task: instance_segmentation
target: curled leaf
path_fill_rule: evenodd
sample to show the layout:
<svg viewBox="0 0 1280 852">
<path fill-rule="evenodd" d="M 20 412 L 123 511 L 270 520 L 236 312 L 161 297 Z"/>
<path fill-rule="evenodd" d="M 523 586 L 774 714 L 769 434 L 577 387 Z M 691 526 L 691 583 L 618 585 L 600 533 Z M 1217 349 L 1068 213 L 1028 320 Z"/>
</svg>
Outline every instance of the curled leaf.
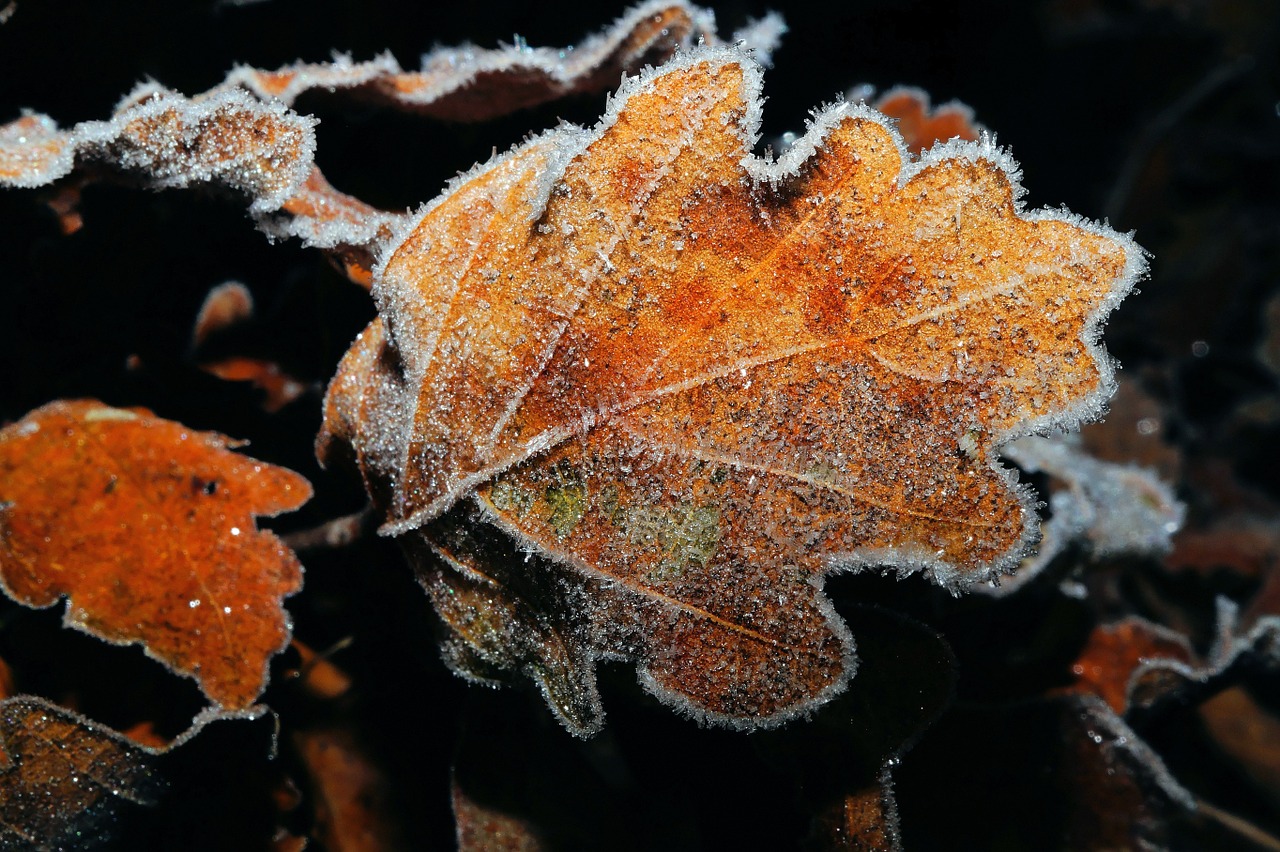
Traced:
<svg viewBox="0 0 1280 852">
<path fill-rule="evenodd" d="M 229 281 L 211 288 L 200 308 L 193 326 L 190 347 L 193 351 L 198 349 L 211 337 L 251 318 L 254 312 L 254 301 L 252 295 L 246 286 L 238 282 Z"/>
<path fill-rule="evenodd" d="M 760 72 L 741 52 L 704 47 L 626 82 L 597 128 L 553 130 L 458 179 L 391 251 L 373 286 L 381 314 L 348 352 L 330 389 L 321 452 L 354 455 L 388 520 L 383 532 L 403 536 L 433 597 L 456 632 L 447 645 L 452 664 L 477 678 L 521 669 L 538 681 L 570 727 L 583 733 L 599 725 L 593 670 L 599 656 L 634 659 L 649 690 L 702 719 L 755 725 L 779 722 L 838 693 L 854 668 L 852 640 L 820 589 L 834 567 L 884 566 L 963 589 L 1006 570 L 1024 554 L 1036 528 L 1030 499 L 995 458 L 1012 436 L 1094 415 L 1113 384 L 1097 345 L 1099 323 L 1144 271 L 1143 252 L 1122 235 L 1062 213 L 1024 213 L 1008 156 L 984 143 L 949 143 L 914 161 L 881 114 L 844 102 L 819 113 L 808 135 L 775 164 L 751 155 L 760 119 Z"/>
<path fill-rule="evenodd" d="M 483 49 L 470 45 L 437 49 L 423 56 L 420 71 L 405 71 L 389 53 L 367 62 L 353 62 L 349 56 L 337 56 L 330 63 L 299 63 L 270 72 L 243 66 L 228 75 L 227 85 L 242 87 L 265 99 L 274 99 L 290 105 L 302 94 L 315 89 L 348 91 L 356 96 L 444 119 L 479 121 L 577 93 L 605 89 L 625 73 L 633 73 L 647 64 L 664 60 L 699 37 L 714 37 L 714 22 L 710 12 L 681 0 L 650 0 L 632 8 L 605 31 L 567 49 L 532 48 L 522 43 L 496 49 Z"/>
<path fill-rule="evenodd" d="M 9 597 L 27 606 L 44 608 L 67 596 L 66 624 L 113 643 L 142 643 L 147 653 L 181 674 L 195 678 L 209 699 L 229 710 L 248 707 L 265 687 L 267 661 L 288 643 L 290 624 L 280 600 L 301 588 L 301 567 L 293 553 L 271 534 L 257 530 L 253 518 L 294 509 L 310 497 L 311 487 L 300 475 L 229 451 L 229 439 L 158 418 L 144 409 L 117 409 L 89 400 L 52 402 L 0 431 L 0 581 Z"/>
<path fill-rule="evenodd" d="M 274 210 L 298 190 L 310 171 L 315 148 L 314 119 L 294 114 L 278 104 L 264 103 L 234 88 L 192 99 L 150 84 L 129 95 L 111 120 L 84 122 L 60 132 L 49 118 L 32 114 L 0 128 L 0 185 L 27 187 L 48 184 L 70 173 L 75 167 L 103 169 L 131 178 L 146 186 L 161 188 L 209 184 L 247 195 L 254 213 Z"/>
</svg>

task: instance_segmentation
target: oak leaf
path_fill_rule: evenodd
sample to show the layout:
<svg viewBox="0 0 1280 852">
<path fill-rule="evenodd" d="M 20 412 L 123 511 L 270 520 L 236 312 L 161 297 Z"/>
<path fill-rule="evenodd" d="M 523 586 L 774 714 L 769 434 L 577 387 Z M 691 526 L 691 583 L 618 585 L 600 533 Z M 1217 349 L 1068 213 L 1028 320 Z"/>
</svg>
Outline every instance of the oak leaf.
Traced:
<svg viewBox="0 0 1280 852">
<path fill-rule="evenodd" d="M 453 635 L 444 644 L 450 664 L 468 676 L 492 680 L 520 670 L 537 680 L 564 721 L 581 734 L 600 725 L 593 661 L 604 656 L 635 660 L 647 689 L 700 718 L 724 723 L 775 724 L 838 693 L 855 667 L 852 638 L 821 591 L 832 569 L 881 565 L 961 589 L 1005 571 L 1025 553 L 1036 526 L 1030 496 L 996 460 L 997 449 L 1015 436 L 1095 415 L 1112 387 L 1111 368 L 1096 344 L 1100 323 L 1145 269 L 1143 254 L 1128 238 L 1063 212 L 1022 211 L 1013 162 L 988 143 L 948 142 L 913 160 L 885 117 L 863 106 L 840 103 L 817 114 L 808 134 L 775 163 L 752 156 L 760 118 L 760 71 L 743 53 L 704 47 L 626 82 L 595 130 L 560 127 L 459 178 L 385 259 L 373 282 L 380 315 L 352 346 L 330 388 L 319 447 L 325 457 L 353 453 L 388 520 L 382 531 L 402 538 Z"/>
<path fill-rule="evenodd" d="M 302 569 L 294 554 L 270 533 L 257 531 L 253 518 L 294 509 L 310 498 L 310 484 L 300 475 L 229 451 L 232 442 L 219 434 L 195 431 L 141 409 L 115 409 L 91 400 L 52 402 L 0 431 L 0 583 L 11 598 L 30 607 L 48 607 L 67 597 L 66 624 L 110 642 L 142 644 L 148 654 L 182 674 L 195 678 L 211 701 L 229 710 L 248 707 L 265 687 L 267 661 L 288 643 L 290 626 L 280 600 L 301 588 Z"/>
</svg>

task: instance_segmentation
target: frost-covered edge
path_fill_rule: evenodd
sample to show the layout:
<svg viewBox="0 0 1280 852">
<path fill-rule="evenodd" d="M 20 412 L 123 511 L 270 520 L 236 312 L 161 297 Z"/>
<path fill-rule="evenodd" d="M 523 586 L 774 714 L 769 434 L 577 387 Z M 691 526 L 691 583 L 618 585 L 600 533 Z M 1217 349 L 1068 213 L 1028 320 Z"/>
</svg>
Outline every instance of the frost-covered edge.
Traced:
<svg viewBox="0 0 1280 852">
<path fill-rule="evenodd" d="M 430 88 L 396 91 L 393 100 L 407 107 L 427 107 L 468 87 L 482 74 L 512 72 L 541 73 L 558 89 L 567 89 L 599 68 L 646 19 L 671 10 L 683 11 L 689 19 L 693 36 L 714 36 L 716 31 L 713 12 L 682 0 L 649 0 L 631 8 L 575 46 L 531 48 L 522 42 L 485 49 L 471 44 L 437 47 L 420 57 L 420 70 L 407 72 L 390 52 L 383 52 L 370 61 L 354 62 L 350 53 L 335 52 L 328 63 L 297 62 L 268 72 L 243 64 L 235 66 L 222 86 L 245 88 L 261 98 L 291 105 L 301 94 L 318 88 L 352 89 L 371 84 L 383 78 L 419 74 L 425 76 L 447 67 L 454 72 Z M 744 38 L 759 41 L 766 56 L 785 27 L 778 28 L 776 16 L 767 16 L 744 30 Z M 279 92 L 271 92 L 257 83 L 264 74 L 294 74 L 294 78 Z M 642 51 L 653 45 L 651 41 L 639 47 Z"/>
<path fill-rule="evenodd" d="M 45 161 L 44 168 L 30 170 L 10 179 L 0 178 L 0 186 L 31 188 L 49 184 L 71 173 L 80 162 L 100 162 L 153 188 L 183 188 L 199 182 L 220 185 L 250 197 L 250 212 L 256 216 L 276 210 L 303 185 L 314 163 L 316 118 L 295 113 L 279 103 L 259 100 L 241 89 L 231 89 L 192 99 L 152 83 L 142 83 L 123 99 L 120 106 L 110 119 L 79 122 L 67 131 L 59 131 L 49 117 L 28 113 L 23 118 L 36 118 L 42 132 L 31 144 L 59 142 L 61 147 Z M 157 153 L 147 150 L 147 139 L 140 146 L 128 136 L 128 124 L 154 118 L 171 109 L 180 116 L 188 133 L 196 134 L 199 122 L 215 118 L 223 111 L 252 113 L 272 118 L 299 135 L 298 155 L 276 172 L 282 185 L 274 190 L 266 189 L 263 176 L 233 157 L 226 162 L 199 162 L 190 157 L 176 170 Z M 163 143 L 177 143 L 183 135 L 159 137 Z M 23 143 L 0 138 L 0 144 L 16 148 Z M 0 126 L 0 131 L 12 128 L 11 124 Z"/>
</svg>

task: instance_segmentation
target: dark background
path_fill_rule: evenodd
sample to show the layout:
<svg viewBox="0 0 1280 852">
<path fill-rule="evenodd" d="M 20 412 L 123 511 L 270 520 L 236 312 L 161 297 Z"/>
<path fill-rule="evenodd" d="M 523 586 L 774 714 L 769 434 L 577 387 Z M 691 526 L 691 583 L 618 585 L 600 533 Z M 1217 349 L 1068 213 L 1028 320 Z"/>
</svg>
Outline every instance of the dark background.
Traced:
<svg viewBox="0 0 1280 852">
<path fill-rule="evenodd" d="M 1107 329 L 1107 347 L 1165 408 L 1165 439 L 1190 456 L 1221 458 L 1236 478 L 1269 498 L 1280 499 L 1276 375 L 1256 354 L 1276 333 L 1265 312 L 1280 283 L 1280 5 L 1268 0 L 1054 0 L 948 3 L 851 0 L 843 3 L 727 3 L 714 6 L 722 34 L 775 7 L 792 27 L 766 76 L 765 138 L 801 128 L 810 110 L 857 83 L 920 85 L 938 102 L 962 99 L 1022 164 L 1028 207 L 1061 206 L 1129 231 L 1153 254 L 1151 279 L 1121 306 Z M 375 540 L 348 552 L 307 554 L 308 590 L 290 602 L 300 638 L 317 649 L 354 637 L 338 661 L 356 677 L 354 705 L 322 709 L 277 684 L 264 698 L 283 718 L 283 758 L 266 770 L 264 730 L 193 743 L 160 819 L 172 848 L 250 848 L 276 820 L 307 831 L 306 805 L 281 818 L 268 799 L 281 774 L 301 779 L 289 733 L 340 723 L 356 730 L 394 785 L 390 809 L 415 848 L 449 848 L 453 829 L 448 807 L 449 767 L 477 729 L 491 731 L 489 761 L 533 788 L 560 783 L 587 804 L 551 819 L 581 822 L 563 845 L 588 847 L 592 831 L 623 831 L 633 848 L 790 848 L 808 826 L 804 787 L 755 738 L 697 730 L 640 695 L 624 666 L 604 674 L 611 731 L 589 747 L 568 740 L 529 693 L 469 688 L 446 672 L 436 656 L 430 609 L 393 547 Z M 99 185 L 83 194 L 84 229 L 63 237 L 39 190 L 0 192 L 0 423 L 55 398 L 90 396 L 251 440 L 253 455 L 300 470 L 317 484 L 317 499 L 278 528 L 299 528 L 360 507 L 364 496 L 355 478 L 319 470 L 310 455 L 322 386 L 373 306 L 316 254 L 289 243 L 270 245 L 233 201 L 184 192 L 152 193 Z M 116 101 L 144 78 L 192 94 L 216 85 L 236 62 L 267 68 L 347 50 L 360 60 L 389 49 L 407 69 L 433 44 L 510 42 L 517 33 L 533 45 L 564 45 L 600 28 L 624 7 L 581 3 L 264 2 L 241 6 L 161 2 L 100 4 L 18 1 L 0 32 L 0 123 L 29 108 L 67 124 L 108 117 Z M 1097 613 L 1057 599 L 987 610 L 949 610 L 924 583 L 851 576 L 832 584 L 844 612 L 865 601 L 891 606 L 944 633 L 959 658 L 958 702 L 900 772 L 899 796 L 908 848 L 1045 848 L 1070 844 L 1051 762 L 1030 746 L 1049 723 L 1007 709 L 1056 683 Z M 604 105 L 599 94 L 579 97 L 479 126 L 451 125 L 308 96 L 298 109 L 320 115 L 318 163 L 335 186 L 374 204 L 399 209 L 430 200 L 448 178 L 561 118 L 590 124 Z M 61 635 L 55 613 L 6 612 L 0 626 L 0 654 L 19 670 L 19 685 L 58 699 L 77 690 L 83 712 L 121 728 L 155 710 L 143 700 L 163 673 L 138 653 Z M 187 352 L 192 319 L 209 288 L 231 278 L 248 284 L 259 306 L 255 319 L 225 342 L 229 351 L 269 358 L 317 389 L 278 414 L 264 414 L 257 391 L 200 373 Z M 195 687 L 165 700 L 177 730 L 200 705 Z M 1280 821 L 1265 799 L 1245 796 L 1235 804 L 1273 832 Z M 1010 650 L 1037 639 L 1055 650 L 1030 653 L 1010 663 Z M 1179 485 L 1194 514 L 1213 511 L 1185 484 Z M 580 781 L 620 767 L 617 787 Z M 883 689 L 912 682 L 912 674 L 881 673 Z M 940 653 L 920 651 L 921 670 L 933 677 Z M 1223 588 L 1186 591 L 1201 609 Z M 1207 795 L 1231 777 L 1210 774 L 1200 782 Z M 618 793 L 608 808 L 596 801 L 602 789 Z M 115 665 L 138 680 L 101 675 Z M 1262 412 L 1241 425 L 1242 405 Z M 154 843 L 158 828 L 132 827 Z"/>
</svg>

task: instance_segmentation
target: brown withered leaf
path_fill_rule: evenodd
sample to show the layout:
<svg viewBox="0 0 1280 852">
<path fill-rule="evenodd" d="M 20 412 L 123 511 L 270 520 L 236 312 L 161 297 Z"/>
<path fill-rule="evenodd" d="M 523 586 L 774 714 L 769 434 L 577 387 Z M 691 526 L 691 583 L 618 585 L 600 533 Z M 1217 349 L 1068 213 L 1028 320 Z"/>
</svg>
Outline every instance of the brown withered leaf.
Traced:
<svg viewBox="0 0 1280 852">
<path fill-rule="evenodd" d="M 305 769 L 314 815 L 314 824 L 311 834 L 325 849 L 360 852 L 406 848 L 406 841 L 395 818 L 393 787 L 386 774 L 351 731 L 339 726 L 320 726 L 292 732 L 292 744 Z"/>
<path fill-rule="evenodd" d="M 1280 805 L 1280 722 L 1275 713 L 1262 704 L 1244 686 L 1234 686 L 1222 691 L 1199 706 L 1197 712 L 1213 742 L 1242 769 L 1254 787 L 1275 805 Z"/>
<path fill-rule="evenodd" d="M 1063 849 L 1099 849 L 1176 848 L 1174 838 L 1187 838 L 1187 848 L 1206 848 L 1190 839 L 1188 819 L 1196 810 L 1196 799 L 1175 779 L 1157 753 L 1103 702 L 1097 697 L 1082 695 L 1061 702 L 1061 733 L 1058 762 L 1052 775 L 1065 815 Z"/>
<path fill-rule="evenodd" d="M 948 143 L 913 161 L 884 117 L 863 106 L 840 103 L 818 114 L 808 134 L 775 164 L 752 156 L 759 120 L 760 70 L 738 50 L 702 47 L 625 83 L 596 130 L 553 130 L 457 180 L 389 256 L 373 284 L 381 315 L 352 346 L 329 390 L 321 454 L 354 455 L 388 521 L 382 531 L 402 537 L 452 632 L 446 654 L 459 671 L 485 680 L 520 670 L 535 678 L 570 728 L 585 733 L 600 725 L 593 664 L 599 656 L 633 659 L 648 690 L 700 718 L 723 723 L 775 724 L 839 692 L 854 667 L 853 640 L 822 593 L 823 576 L 835 567 L 885 566 L 961 589 L 1005 571 L 1023 555 L 1036 527 L 1030 498 L 995 455 L 1011 437 L 1096 414 L 1113 381 L 1097 345 L 1099 324 L 1144 270 L 1143 252 L 1127 238 L 1060 212 L 1023 212 L 1010 158 L 987 143 Z"/>
<path fill-rule="evenodd" d="M 490 806 L 473 798 L 457 781 L 456 772 L 451 784 L 451 802 L 456 825 L 457 848 L 462 852 L 539 852 L 547 848 L 528 821 Z"/>
<path fill-rule="evenodd" d="M 822 833 L 822 849 L 841 852 L 887 852 L 900 849 L 893 832 L 892 800 L 891 787 L 887 782 L 884 788 L 872 786 L 851 792 L 815 820 L 817 830 Z"/>
<path fill-rule="evenodd" d="M 20 696 L 0 702 L 0 849 L 63 850 L 96 848 L 110 840 L 112 820 L 129 805 L 151 805 L 161 788 L 152 751 L 138 747 L 119 734 L 39 698 Z"/>
<path fill-rule="evenodd" d="M 66 624 L 113 643 L 140 643 L 149 655 L 195 680 L 210 699 L 227 710 L 248 707 L 264 688 L 268 659 L 288 643 L 290 626 L 280 600 L 301 587 L 301 567 L 293 553 L 269 533 L 257 531 L 253 517 L 292 510 L 310 498 L 311 488 L 302 476 L 230 451 L 231 441 L 218 434 L 195 431 L 141 409 L 114 409 L 92 400 L 52 402 L 0 431 L 0 579 L 8 596 L 29 607 L 48 607 L 67 597 Z"/>
</svg>

